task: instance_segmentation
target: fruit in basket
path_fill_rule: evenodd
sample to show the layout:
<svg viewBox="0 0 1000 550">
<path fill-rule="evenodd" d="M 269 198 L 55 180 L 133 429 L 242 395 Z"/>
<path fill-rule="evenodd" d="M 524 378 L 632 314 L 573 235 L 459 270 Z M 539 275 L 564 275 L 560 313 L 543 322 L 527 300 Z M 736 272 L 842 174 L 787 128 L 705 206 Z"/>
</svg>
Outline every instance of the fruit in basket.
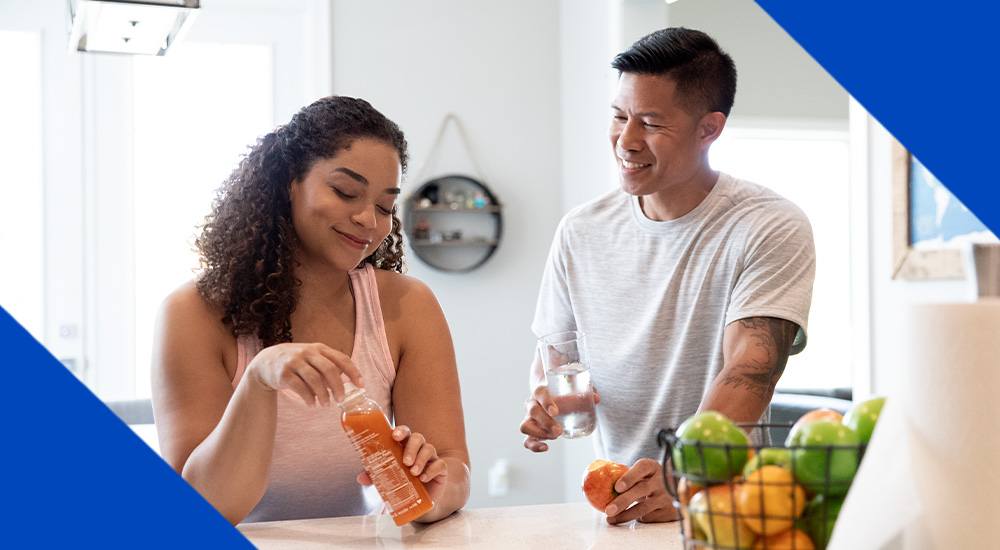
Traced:
<svg viewBox="0 0 1000 550">
<path fill-rule="evenodd" d="M 701 485 L 691 482 L 685 478 L 681 478 L 677 485 L 677 498 L 679 503 L 683 506 L 688 506 L 691 498 L 703 489 Z"/>
<path fill-rule="evenodd" d="M 844 500 L 844 497 L 833 497 L 818 495 L 808 503 L 802 517 L 801 525 L 803 530 L 808 534 L 817 550 L 825 549 L 829 541 Z"/>
<path fill-rule="evenodd" d="M 628 471 L 629 467 L 615 462 L 600 460 L 595 460 L 589 465 L 582 482 L 582 489 L 589 503 L 603 513 L 611 501 L 618 497 L 619 493 L 614 490 L 614 485 L 621 476 Z"/>
<path fill-rule="evenodd" d="M 750 549 L 757 538 L 757 534 L 752 531 L 743 519 L 736 516 L 734 497 L 739 490 L 739 485 L 724 484 L 710 487 L 694 495 L 691 499 L 689 511 L 693 525 L 704 533 L 705 537 L 704 541 L 712 545 L 728 548 Z"/>
<path fill-rule="evenodd" d="M 806 533 L 797 529 L 792 529 L 772 536 L 759 538 L 755 544 L 752 550 L 816 550 L 812 541 Z"/>
<path fill-rule="evenodd" d="M 749 441 L 745 432 L 729 419 L 720 413 L 712 411 L 706 411 L 694 415 L 685 420 L 676 431 L 677 441 L 672 453 L 673 467 L 684 476 L 696 481 L 722 482 L 728 480 L 741 472 L 747 461 Z"/>
<path fill-rule="evenodd" d="M 745 466 L 742 472 L 743 477 L 746 478 L 754 472 L 764 466 L 773 465 L 783 468 L 789 471 L 791 470 L 791 453 L 790 449 L 778 447 L 772 447 L 768 448 L 763 448 L 750 459 Z"/>
<path fill-rule="evenodd" d="M 792 458 L 792 472 L 797 480 L 811 493 L 838 495 L 846 494 L 857 469 L 859 459 L 858 434 L 838 421 L 828 419 L 815 421 L 804 426 L 798 434 L 796 439 L 790 442 Z"/>
<path fill-rule="evenodd" d="M 885 402 L 885 397 L 876 397 L 861 402 L 854 405 L 845 413 L 843 420 L 843 424 L 856 431 L 861 442 L 868 443 L 881 411 Z"/>
<path fill-rule="evenodd" d="M 818 420 L 830 419 L 842 421 L 843 415 L 838 411 L 828 408 L 818 408 L 810 411 L 801 416 L 792 426 L 786 439 L 786 445 L 793 439 L 794 439 L 804 426 Z"/>
<path fill-rule="evenodd" d="M 736 494 L 736 510 L 746 523 L 755 533 L 768 536 L 787 531 L 792 527 L 794 520 L 802 514 L 806 504 L 806 495 L 804 489 L 798 485 L 790 472 L 774 465 L 767 465 L 751 473 L 741 485 Z"/>
<path fill-rule="evenodd" d="M 707 540 L 700 528 L 691 521 L 691 517 L 688 510 L 691 498 L 702 490 L 703 486 L 690 482 L 685 478 L 681 478 L 677 483 L 676 487 L 677 491 L 677 501 L 680 505 L 680 511 L 683 533 L 690 538 L 701 540 Z"/>
</svg>

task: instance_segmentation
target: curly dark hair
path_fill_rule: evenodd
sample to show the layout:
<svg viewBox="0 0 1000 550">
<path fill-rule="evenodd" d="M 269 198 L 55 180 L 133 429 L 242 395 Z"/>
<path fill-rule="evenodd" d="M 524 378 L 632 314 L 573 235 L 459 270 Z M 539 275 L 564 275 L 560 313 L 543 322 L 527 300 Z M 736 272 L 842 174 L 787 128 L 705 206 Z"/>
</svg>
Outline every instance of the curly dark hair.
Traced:
<svg viewBox="0 0 1000 550">
<path fill-rule="evenodd" d="M 404 174 L 408 164 L 407 143 L 400 128 L 364 100 L 331 95 L 304 107 L 287 123 L 258 139 L 228 178 L 216 192 L 211 212 L 207 217 L 194 244 L 200 255 L 201 271 L 195 284 L 202 297 L 223 312 L 222 322 L 232 325 L 233 335 L 256 334 L 264 347 L 292 340 L 290 317 L 296 306 L 300 282 L 294 275 L 293 253 L 299 243 L 292 223 L 289 191 L 292 182 L 305 176 L 317 161 L 331 158 L 357 140 L 367 138 L 382 142 L 396 149 Z M 374 252 L 358 265 L 369 263 L 376 268 L 404 272 L 401 225 L 394 206 L 390 233 Z"/>
</svg>

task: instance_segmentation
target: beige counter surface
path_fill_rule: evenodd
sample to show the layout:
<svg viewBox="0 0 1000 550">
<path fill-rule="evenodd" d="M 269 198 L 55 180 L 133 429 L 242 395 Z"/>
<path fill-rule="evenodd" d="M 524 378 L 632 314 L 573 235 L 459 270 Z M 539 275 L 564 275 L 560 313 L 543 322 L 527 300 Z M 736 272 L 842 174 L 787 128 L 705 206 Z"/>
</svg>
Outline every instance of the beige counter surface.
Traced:
<svg viewBox="0 0 1000 550">
<path fill-rule="evenodd" d="M 631 549 L 652 548 L 666 550 L 682 550 L 683 544 L 679 537 L 679 523 L 655 524 L 631 523 L 619 526 L 608 526 L 604 516 L 585 503 L 485 508 L 464 510 L 431 525 L 410 524 L 397 528 L 389 516 L 363 516 L 242 524 L 237 527 L 259 550 L 310 550 L 352 548 L 368 548 L 515 549 L 523 548 L 545 550 L 578 549 Z"/>
</svg>

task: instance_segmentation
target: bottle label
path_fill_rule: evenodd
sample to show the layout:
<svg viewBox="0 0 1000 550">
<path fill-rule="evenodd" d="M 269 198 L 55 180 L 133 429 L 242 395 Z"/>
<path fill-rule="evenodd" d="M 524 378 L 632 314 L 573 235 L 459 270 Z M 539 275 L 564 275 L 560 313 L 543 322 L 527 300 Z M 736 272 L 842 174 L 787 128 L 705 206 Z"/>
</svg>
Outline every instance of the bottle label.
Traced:
<svg viewBox="0 0 1000 550">
<path fill-rule="evenodd" d="M 419 504 L 419 496 L 392 452 L 384 447 L 378 433 L 366 430 L 359 433 L 350 428 L 347 432 L 353 447 L 361 458 L 363 466 L 369 474 L 379 494 L 385 502 L 390 512 L 395 514 L 407 511 Z"/>
</svg>

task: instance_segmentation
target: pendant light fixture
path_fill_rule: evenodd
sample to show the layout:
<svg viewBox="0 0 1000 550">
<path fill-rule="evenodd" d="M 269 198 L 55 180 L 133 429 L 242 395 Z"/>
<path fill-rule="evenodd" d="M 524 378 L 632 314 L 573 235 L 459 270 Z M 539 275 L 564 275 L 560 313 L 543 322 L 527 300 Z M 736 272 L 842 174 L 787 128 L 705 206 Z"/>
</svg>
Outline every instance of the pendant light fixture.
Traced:
<svg viewBox="0 0 1000 550">
<path fill-rule="evenodd" d="M 67 0 L 71 25 L 68 47 L 69 51 L 114 53 L 138 55 L 164 55 L 169 47 L 183 37 L 198 14 L 200 0 Z"/>
</svg>

